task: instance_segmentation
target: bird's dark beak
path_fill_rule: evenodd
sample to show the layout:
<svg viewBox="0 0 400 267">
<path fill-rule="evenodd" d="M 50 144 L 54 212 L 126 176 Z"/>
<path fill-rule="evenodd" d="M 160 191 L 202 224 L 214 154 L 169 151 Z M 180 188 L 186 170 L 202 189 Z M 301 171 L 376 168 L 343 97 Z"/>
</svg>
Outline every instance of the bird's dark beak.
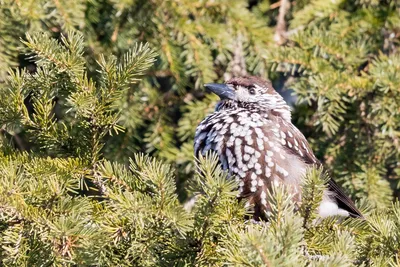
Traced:
<svg viewBox="0 0 400 267">
<path fill-rule="evenodd" d="M 206 88 L 217 95 L 222 99 L 229 99 L 236 100 L 236 92 L 228 86 L 225 84 L 224 84 L 209 83 L 204 85 L 205 87 Z"/>
</svg>

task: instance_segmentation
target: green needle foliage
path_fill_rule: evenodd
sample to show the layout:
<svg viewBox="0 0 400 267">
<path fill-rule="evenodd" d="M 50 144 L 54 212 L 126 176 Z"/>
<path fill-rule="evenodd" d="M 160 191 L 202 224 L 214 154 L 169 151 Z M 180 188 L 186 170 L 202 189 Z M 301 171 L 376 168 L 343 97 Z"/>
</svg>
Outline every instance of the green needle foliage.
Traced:
<svg viewBox="0 0 400 267">
<path fill-rule="evenodd" d="M 316 1 L 221 0 L 215 1 L 165 0 L 0 0 L 0 266 L 323 266 L 398 266 L 400 262 L 400 205 L 398 201 L 400 170 L 400 50 L 400 7 L 397 1 L 358 0 Z M 196 125 L 213 110 L 218 98 L 205 92 L 202 85 L 207 82 L 220 82 L 229 77 L 246 74 L 269 77 L 278 90 L 288 88 L 294 91 L 293 122 L 307 137 L 325 168 L 309 170 L 304 180 L 302 202 L 297 204 L 291 201 L 290 188 L 274 185 L 267 196 L 271 207 L 268 222 L 254 222 L 245 201 L 237 201 L 237 184 L 219 166 L 216 155 L 211 154 L 198 159 L 193 158 L 193 141 Z M 330 176 L 334 178 L 354 200 L 365 216 L 365 220 L 332 217 L 323 219 L 318 216 L 317 209 Z M 283 42 L 277 42 L 275 37 L 280 12 L 285 12 L 286 27 L 280 32 Z M 290 8 L 279 8 L 290 1 Z"/>
<path fill-rule="evenodd" d="M 400 64 L 398 46 L 398 26 L 400 21 L 398 1 L 391 1 L 379 3 L 373 1 L 313 1 L 305 7 L 294 11 L 291 25 L 293 34 L 289 36 L 290 46 L 280 47 L 278 53 L 270 53 L 266 56 L 278 70 L 302 76 L 290 85 L 299 97 L 299 101 L 303 101 L 313 106 L 315 113 L 304 122 L 315 129 L 309 139 L 317 144 L 315 148 L 317 154 L 325 157 L 326 162 L 336 179 L 358 198 L 367 197 L 375 206 L 389 207 L 392 199 L 393 189 L 397 190 L 399 186 L 399 163 L 400 149 L 398 139 L 400 135 L 400 112 L 399 76 L 397 75 Z"/>
</svg>

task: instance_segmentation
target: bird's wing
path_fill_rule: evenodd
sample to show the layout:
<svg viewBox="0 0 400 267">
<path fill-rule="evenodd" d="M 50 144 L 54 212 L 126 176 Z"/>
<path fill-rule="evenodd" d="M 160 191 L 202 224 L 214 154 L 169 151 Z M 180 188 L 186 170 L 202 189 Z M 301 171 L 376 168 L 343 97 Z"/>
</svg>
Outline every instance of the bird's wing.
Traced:
<svg viewBox="0 0 400 267">
<path fill-rule="evenodd" d="M 343 209 L 349 212 L 350 217 L 358 218 L 356 217 L 364 218 L 360 211 L 355 206 L 353 201 L 347 196 L 339 185 L 332 179 L 331 178 L 328 182 L 328 190 L 329 190 L 335 193 L 335 198 L 340 209 Z"/>
<path fill-rule="evenodd" d="M 287 152 L 291 154 L 295 155 L 302 159 L 306 164 L 311 164 L 320 165 L 320 163 L 314 154 L 309 144 L 304 136 L 293 124 L 288 122 L 281 118 L 278 118 L 279 132 L 276 136 L 279 137 L 281 143 L 283 147 L 285 147 Z"/>
<path fill-rule="evenodd" d="M 302 133 L 291 123 L 286 122 L 282 119 L 280 123 L 280 134 L 281 142 L 289 153 L 294 154 L 301 158 L 305 163 L 318 166 L 322 165 L 315 156 L 306 139 Z M 334 197 L 340 209 L 348 211 L 351 217 L 359 217 L 363 218 L 363 216 L 359 210 L 355 207 L 354 203 L 345 193 L 341 187 L 331 178 L 328 182 L 328 190 L 334 193 L 331 195 Z"/>
</svg>

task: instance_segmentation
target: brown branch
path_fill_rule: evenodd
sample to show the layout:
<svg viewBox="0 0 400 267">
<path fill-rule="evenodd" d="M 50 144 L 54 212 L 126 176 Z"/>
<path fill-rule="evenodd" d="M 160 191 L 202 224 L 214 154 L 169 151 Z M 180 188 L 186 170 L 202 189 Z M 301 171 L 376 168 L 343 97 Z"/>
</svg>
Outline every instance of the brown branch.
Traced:
<svg viewBox="0 0 400 267">
<path fill-rule="evenodd" d="M 53 0 L 54 6 L 55 4 L 56 9 L 60 15 L 64 20 L 64 24 L 67 24 L 72 25 L 71 20 L 68 14 L 60 3 L 59 0 Z"/>
<path fill-rule="evenodd" d="M 258 244 L 254 244 L 254 246 L 260 255 L 265 266 L 270 267 L 271 265 L 270 261 L 268 259 L 267 255 L 265 255 L 262 249 Z"/>
<path fill-rule="evenodd" d="M 279 45 L 281 45 L 285 43 L 287 39 L 286 38 L 286 24 L 285 17 L 287 12 L 290 8 L 290 1 L 288 0 L 281 0 L 280 2 L 279 13 L 277 21 L 276 34 L 275 32 L 274 38 L 275 42 Z"/>
<path fill-rule="evenodd" d="M 270 5 L 270 9 L 274 9 L 280 7 L 281 5 L 281 1 L 274 3 Z"/>
<path fill-rule="evenodd" d="M 167 69 L 168 70 L 157 70 L 148 72 L 148 75 L 152 76 L 161 77 L 161 78 L 164 77 L 168 77 L 173 76 L 173 72 L 172 74 L 171 70 Z"/>
<path fill-rule="evenodd" d="M 118 23 L 114 30 L 112 34 L 111 39 L 112 42 L 116 42 L 118 36 L 119 30 L 119 25 Z"/>
<path fill-rule="evenodd" d="M 247 72 L 245 58 L 243 49 L 242 36 L 238 35 L 236 39 L 235 49 L 233 52 L 233 57 L 231 61 L 228 66 L 228 71 L 225 72 L 224 77 L 225 80 L 228 80 L 234 77 L 246 76 L 248 74 Z"/>
</svg>

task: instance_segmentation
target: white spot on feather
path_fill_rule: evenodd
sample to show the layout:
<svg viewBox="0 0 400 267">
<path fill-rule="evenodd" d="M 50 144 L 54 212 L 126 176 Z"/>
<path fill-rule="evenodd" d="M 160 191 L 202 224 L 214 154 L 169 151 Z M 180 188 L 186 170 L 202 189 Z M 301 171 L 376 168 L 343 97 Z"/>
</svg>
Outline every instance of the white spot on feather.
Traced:
<svg viewBox="0 0 400 267">
<path fill-rule="evenodd" d="M 238 138 L 236 138 L 235 141 L 235 146 L 240 146 L 242 143 L 242 139 Z"/>
<path fill-rule="evenodd" d="M 284 175 L 285 177 L 288 176 L 288 172 L 283 168 L 279 165 L 277 163 L 276 166 L 276 171 Z"/>
<path fill-rule="evenodd" d="M 262 150 L 263 150 L 264 147 L 263 142 L 264 144 L 263 139 L 257 138 L 257 144 L 259 149 Z"/>
<path fill-rule="evenodd" d="M 257 135 L 259 138 L 263 138 L 264 136 L 264 135 L 261 129 L 259 128 L 255 128 L 255 131 Z"/>
<path fill-rule="evenodd" d="M 235 161 L 235 158 L 234 158 L 232 153 L 230 149 L 226 149 L 226 156 L 228 160 L 229 165 L 232 166 Z"/>
<path fill-rule="evenodd" d="M 292 148 L 293 146 L 291 142 L 289 141 L 287 141 L 287 146 L 288 144 L 289 148 Z"/>
<path fill-rule="evenodd" d="M 271 169 L 269 167 L 265 167 L 265 171 L 266 175 L 267 178 L 271 177 Z"/>
<path fill-rule="evenodd" d="M 234 136 L 230 136 L 230 137 L 226 145 L 228 146 L 226 147 L 232 147 L 235 140 L 235 137 Z"/>
<path fill-rule="evenodd" d="M 214 129 L 218 131 L 219 130 L 222 128 L 222 124 L 220 123 L 216 123 L 213 127 Z"/>
<path fill-rule="evenodd" d="M 303 141 L 301 142 L 304 149 L 306 149 L 306 146 L 304 142 Z"/>
<path fill-rule="evenodd" d="M 254 149 L 251 147 L 246 145 L 244 149 L 245 152 L 249 154 L 253 154 L 254 153 Z"/>
</svg>

